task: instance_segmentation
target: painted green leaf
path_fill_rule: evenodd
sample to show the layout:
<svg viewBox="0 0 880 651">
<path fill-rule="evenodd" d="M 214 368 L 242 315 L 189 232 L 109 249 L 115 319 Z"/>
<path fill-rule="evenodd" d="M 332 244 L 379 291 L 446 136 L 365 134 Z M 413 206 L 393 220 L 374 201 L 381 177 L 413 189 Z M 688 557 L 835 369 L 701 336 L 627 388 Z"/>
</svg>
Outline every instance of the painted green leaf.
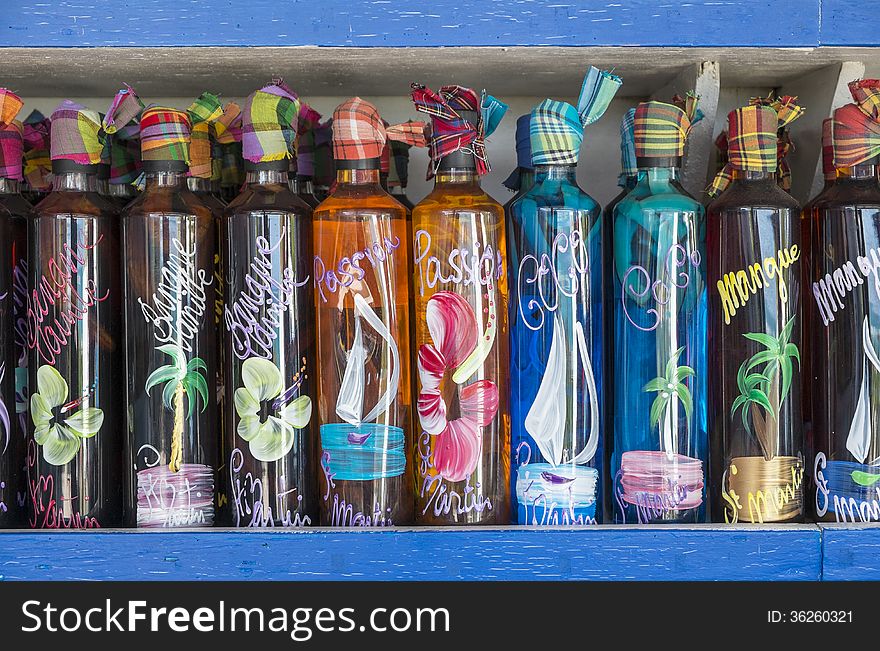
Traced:
<svg viewBox="0 0 880 651">
<path fill-rule="evenodd" d="M 763 407 L 767 413 L 775 417 L 772 407 L 767 396 L 761 391 L 756 389 L 748 392 L 748 397 L 751 401 L 756 403 Z"/>
<path fill-rule="evenodd" d="M 174 405 L 173 403 L 178 383 L 176 382 L 170 382 L 165 385 L 163 392 L 163 403 L 167 410 L 174 410 Z"/>
<path fill-rule="evenodd" d="M 791 360 L 787 357 L 783 357 L 780 362 L 780 373 L 782 381 L 779 400 L 780 405 L 782 404 L 789 392 L 793 375 L 793 366 Z"/>
<path fill-rule="evenodd" d="M 787 343 L 784 349 L 784 355 L 790 358 L 792 357 L 797 360 L 799 367 L 801 363 L 799 352 L 797 346 L 793 343 Z"/>
<path fill-rule="evenodd" d="M 184 367 L 183 351 L 177 346 L 173 344 L 166 344 L 156 348 L 160 351 L 171 357 L 176 367 Z"/>
<path fill-rule="evenodd" d="M 665 370 L 665 374 L 666 378 L 673 378 L 676 368 L 678 359 L 684 350 L 684 345 L 674 352 L 666 364 Z"/>
<path fill-rule="evenodd" d="M 178 369 L 174 366 L 166 365 L 158 368 L 149 375 L 145 384 L 145 392 L 148 394 L 153 387 L 162 383 L 178 379 Z"/>
<path fill-rule="evenodd" d="M 651 428 L 657 426 L 667 402 L 662 396 L 659 396 L 653 401 L 650 413 Z"/>
<path fill-rule="evenodd" d="M 189 414 L 190 416 L 197 402 L 195 393 L 201 398 L 202 407 L 201 411 L 204 412 L 208 401 L 208 388 L 205 379 L 197 372 L 190 372 L 185 375 L 182 381 L 189 403 Z"/>
<path fill-rule="evenodd" d="M 746 369 L 750 370 L 755 367 L 776 360 L 776 355 L 770 351 L 763 351 L 754 355 L 748 362 Z"/>
<path fill-rule="evenodd" d="M 199 369 L 207 372 L 207 366 L 205 362 L 200 357 L 195 357 L 187 363 L 186 368 L 188 372 L 191 372 Z"/>
<path fill-rule="evenodd" d="M 792 316 L 783 328 L 783 330 L 779 338 L 779 348 L 785 348 L 785 346 L 790 340 L 794 324 L 795 316 Z"/>
<path fill-rule="evenodd" d="M 773 337 L 763 333 L 744 333 L 743 336 L 747 339 L 757 342 L 766 347 L 770 351 L 774 351 L 778 350 L 778 341 Z"/>
<path fill-rule="evenodd" d="M 642 389 L 643 392 L 653 392 L 662 391 L 666 389 L 669 383 L 667 382 L 665 378 L 659 377 L 647 382 Z"/>
<path fill-rule="evenodd" d="M 865 487 L 869 487 L 880 481 L 880 474 L 872 474 L 857 470 L 851 473 L 851 476 L 854 482 L 859 485 Z"/>
<path fill-rule="evenodd" d="M 688 366 L 679 366 L 675 372 L 675 379 L 679 382 L 688 377 L 692 377 L 696 375 L 694 369 Z"/>
<path fill-rule="evenodd" d="M 693 407 L 693 401 L 691 393 L 687 386 L 682 384 L 676 387 L 676 392 L 681 401 L 687 418 L 689 419 L 691 415 Z"/>
</svg>

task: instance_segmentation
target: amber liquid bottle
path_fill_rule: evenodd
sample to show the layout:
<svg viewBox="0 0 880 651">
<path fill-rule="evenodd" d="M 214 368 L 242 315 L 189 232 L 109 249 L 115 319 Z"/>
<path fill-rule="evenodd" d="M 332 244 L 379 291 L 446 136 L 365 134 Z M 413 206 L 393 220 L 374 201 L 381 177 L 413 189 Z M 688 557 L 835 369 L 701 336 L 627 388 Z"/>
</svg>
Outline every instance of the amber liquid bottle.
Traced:
<svg viewBox="0 0 880 651">
<path fill-rule="evenodd" d="M 20 181 L 0 177 L 0 304 L 0 390 L 0 528 L 24 526 L 26 519 L 27 384 L 27 323 L 25 307 L 27 300 L 27 232 L 29 217 L 32 207 L 20 192 Z"/>
<path fill-rule="evenodd" d="M 417 523 L 429 525 L 507 524 L 510 520 L 510 478 L 509 352 L 507 318 L 508 279 L 503 208 L 481 189 L 473 155 L 459 150 L 441 159 L 433 191 L 413 210 L 416 340 L 419 380 L 416 443 L 411 452 L 415 481 Z"/>
<path fill-rule="evenodd" d="M 318 524 L 317 467 L 318 416 L 316 411 L 315 348 L 312 221 L 312 209 L 288 188 L 287 161 L 283 161 L 245 164 L 248 169 L 245 189 L 229 206 L 222 221 L 221 238 L 225 263 L 224 283 L 226 295 L 223 323 L 225 374 L 228 382 L 225 406 L 224 482 L 230 502 L 230 525 L 242 527 L 284 527 Z"/>
<path fill-rule="evenodd" d="M 113 206 L 96 193 L 95 168 L 57 159 L 53 164 L 53 191 L 35 207 L 28 231 L 29 261 L 26 312 L 28 356 L 28 433 L 27 468 L 29 525 L 34 528 L 84 528 L 113 527 L 122 525 L 122 451 L 124 436 L 122 292 L 120 278 L 119 217 Z"/>
<path fill-rule="evenodd" d="M 868 522 L 880 520 L 880 414 L 877 407 L 880 387 L 880 286 L 878 263 L 880 259 L 880 186 L 877 179 L 878 158 L 874 158 L 851 168 L 839 169 L 835 184 L 813 203 L 809 218 L 811 247 L 808 285 L 805 289 L 806 315 L 810 322 L 810 369 L 813 382 L 811 459 L 809 463 L 813 481 L 810 512 L 821 522 Z"/>
<path fill-rule="evenodd" d="M 214 309 L 214 263 L 217 238 L 214 214 L 185 185 L 186 164 L 181 161 L 144 161 L 145 190 L 122 214 L 124 252 L 128 429 L 126 452 L 126 521 L 130 527 L 187 527 L 212 526 L 215 518 L 215 491 L 218 439 L 215 386 L 217 348 Z"/>
<path fill-rule="evenodd" d="M 799 204 L 777 185 L 774 173 L 734 170 L 730 186 L 707 208 L 707 252 L 709 305 L 708 354 L 715 371 L 709 375 L 710 488 L 713 521 L 727 523 L 801 522 L 804 516 L 804 480 L 801 355 L 805 354 L 801 336 L 802 308 L 800 261 L 803 256 Z"/>
<path fill-rule="evenodd" d="M 316 318 L 318 369 L 318 411 L 321 438 L 319 493 L 321 524 L 333 526 L 378 526 L 411 524 L 413 508 L 411 475 L 406 473 L 406 458 L 413 441 L 410 363 L 409 257 L 405 208 L 382 189 L 379 177 L 379 158 L 362 161 L 337 161 L 337 188 L 314 212 L 314 262 L 313 279 L 316 289 Z"/>
</svg>

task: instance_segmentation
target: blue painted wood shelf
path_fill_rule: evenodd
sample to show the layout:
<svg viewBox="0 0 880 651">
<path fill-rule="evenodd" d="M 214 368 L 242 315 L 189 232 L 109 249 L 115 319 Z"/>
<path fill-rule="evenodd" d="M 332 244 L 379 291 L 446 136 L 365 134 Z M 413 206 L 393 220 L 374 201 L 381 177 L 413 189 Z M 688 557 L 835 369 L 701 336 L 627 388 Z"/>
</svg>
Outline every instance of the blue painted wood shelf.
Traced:
<svg viewBox="0 0 880 651">
<path fill-rule="evenodd" d="M 170 532 L 125 531 L 57 532 L 8 531 L 0 533 L 0 580 L 475 580 L 819 580 L 823 574 L 823 549 L 832 554 L 834 567 L 824 566 L 831 578 L 847 579 L 868 571 L 880 577 L 880 528 L 824 529 L 811 525 L 721 527 L 704 525 L 687 527 L 635 527 L 603 526 L 586 529 L 542 529 L 521 527 L 453 529 L 426 528 L 374 530 L 340 530 L 318 529 L 294 531 L 197 530 Z"/>
</svg>

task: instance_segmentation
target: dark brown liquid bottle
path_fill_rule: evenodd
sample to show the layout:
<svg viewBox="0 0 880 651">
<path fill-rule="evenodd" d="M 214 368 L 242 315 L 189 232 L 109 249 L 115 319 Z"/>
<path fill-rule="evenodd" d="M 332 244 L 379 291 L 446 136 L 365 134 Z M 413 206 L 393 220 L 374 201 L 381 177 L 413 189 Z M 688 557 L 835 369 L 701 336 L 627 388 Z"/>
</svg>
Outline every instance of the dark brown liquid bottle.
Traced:
<svg viewBox="0 0 880 651">
<path fill-rule="evenodd" d="M 0 528 L 22 526 L 26 523 L 26 503 L 27 489 L 26 476 L 27 426 L 27 339 L 25 306 L 27 299 L 27 231 L 32 205 L 20 194 L 20 181 L 0 177 L 0 304 L 0 350 L 2 354 L 0 361 Z"/>
<path fill-rule="evenodd" d="M 801 357 L 805 350 L 801 339 L 802 301 L 800 266 L 802 252 L 799 204 L 778 185 L 773 173 L 734 170 L 731 185 L 708 207 L 707 248 L 709 307 L 709 358 L 715 366 L 709 380 L 710 484 L 713 521 L 729 523 L 802 522 L 804 507 L 804 479 Z"/>
<path fill-rule="evenodd" d="M 226 396 L 224 407 L 225 437 L 222 480 L 229 498 L 229 524 L 241 527 L 285 527 L 318 524 L 318 433 L 314 298 L 311 208 L 288 188 L 287 160 L 274 162 L 244 163 L 248 169 L 245 189 L 227 208 L 222 221 L 225 301 L 223 323 Z"/>
<path fill-rule="evenodd" d="M 218 443 L 216 399 L 215 254 L 217 242 L 215 215 L 186 186 L 186 164 L 181 161 L 144 161 L 145 191 L 125 209 L 122 218 L 124 253 L 128 425 L 125 494 L 127 525 L 139 527 L 187 527 L 212 526 L 215 519 L 215 493 Z"/>
<path fill-rule="evenodd" d="M 814 202 L 808 219 L 811 242 L 809 284 L 805 289 L 807 315 L 810 321 L 811 379 L 813 383 L 811 461 L 813 487 L 811 511 L 819 521 L 855 522 L 880 520 L 880 412 L 877 394 L 880 389 L 880 361 L 877 354 L 880 343 L 880 189 L 877 179 L 877 162 L 875 158 L 849 168 L 840 169 L 835 184 Z"/>
<path fill-rule="evenodd" d="M 52 192 L 34 208 L 28 235 L 29 248 L 28 289 L 26 306 L 29 404 L 27 466 L 29 525 L 34 528 L 87 528 L 120 526 L 122 522 L 122 451 L 124 435 L 122 295 L 119 260 L 120 248 L 118 212 L 95 191 L 95 166 L 83 166 L 67 160 L 54 160 Z"/>
</svg>

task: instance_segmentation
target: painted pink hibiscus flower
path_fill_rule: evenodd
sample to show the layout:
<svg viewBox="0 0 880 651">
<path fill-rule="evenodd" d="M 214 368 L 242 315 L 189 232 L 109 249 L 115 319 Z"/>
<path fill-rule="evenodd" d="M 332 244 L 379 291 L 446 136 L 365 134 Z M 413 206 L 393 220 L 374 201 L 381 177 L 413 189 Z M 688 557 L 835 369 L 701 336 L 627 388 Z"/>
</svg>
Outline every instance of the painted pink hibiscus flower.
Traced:
<svg viewBox="0 0 880 651">
<path fill-rule="evenodd" d="M 452 382 L 451 375 L 468 360 L 470 367 L 479 342 L 478 326 L 471 306 L 459 295 L 451 292 L 438 292 L 429 299 L 426 309 L 427 326 L 433 343 L 419 346 L 418 361 L 421 389 L 418 399 L 418 412 L 422 430 L 436 438 L 434 449 L 434 466 L 442 478 L 454 482 L 465 480 L 475 469 L 480 457 L 482 446 L 482 429 L 491 423 L 499 408 L 499 394 L 497 385 L 491 380 L 480 380 L 464 387 Z M 448 421 L 448 406 L 444 394 L 451 399 L 457 396 L 458 418 Z"/>
</svg>

